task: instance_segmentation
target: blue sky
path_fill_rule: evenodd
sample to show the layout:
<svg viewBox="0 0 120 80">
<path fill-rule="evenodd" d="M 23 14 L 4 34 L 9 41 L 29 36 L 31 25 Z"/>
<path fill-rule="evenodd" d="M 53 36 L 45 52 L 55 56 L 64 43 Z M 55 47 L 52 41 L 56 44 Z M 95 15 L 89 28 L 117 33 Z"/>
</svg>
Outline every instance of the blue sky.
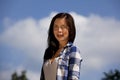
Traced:
<svg viewBox="0 0 120 80">
<path fill-rule="evenodd" d="M 120 30 L 120 9 L 119 11 L 120 5 L 119 6 L 120 2 L 119 0 L 76 0 L 78 1 L 73 0 L 57 1 L 58 0 L 53 1 L 45 0 L 1 0 L 0 3 L 0 80 L 8 80 L 11 78 L 11 74 L 15 71 L 17 71 L 19 75 L 22 70 L 27 70 L 27 75 L 29 79 L 30 80 L 39 80 L 41 66 L 42 64 L 42 59 L 46 45 L 47 36 L 47 32 L 51 18 L 57 13 L 60 12 L 68 12 L 74 16 L 77 32 L 76 40 L 75 41 L 75 45 L 76 45 L 80 48 L 83 59 L 81 70 L 81 80 L 99 80 L 103 77 L 104 77 L 103 73 L 104 71 L 108 71 L 112 69 L 118 69 L 120 70 L 119 60 L 120 54 L 120 36 L 119 38 Z"/>
</svg>

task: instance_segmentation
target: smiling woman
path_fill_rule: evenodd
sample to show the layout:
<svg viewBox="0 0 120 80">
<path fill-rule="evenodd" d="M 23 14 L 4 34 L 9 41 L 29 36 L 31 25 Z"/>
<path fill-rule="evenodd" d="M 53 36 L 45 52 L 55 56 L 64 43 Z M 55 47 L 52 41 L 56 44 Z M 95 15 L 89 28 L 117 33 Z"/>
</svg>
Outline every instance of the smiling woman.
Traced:
<svg viewBox="0 0 120 80">
<path fill-rule="evenodd" d="M 80 53 L 79 49 L 75 46 L 73 44 L 75 37 L 76 33 L 75 26 L 73 18 L 70 14 L 66 13 L 58 13 L 58 14 L 54 16 L 52 20 L 49 28 L 48 39 L 48 47 L 45 52 L 44 56 L 44 60 L 41 72 L 41 75 L 40 80 L 69 80 L 67 79 L 72 80 L 79 80 L 80 72 L 80 68 L 82 59 Z"/>
</svg>

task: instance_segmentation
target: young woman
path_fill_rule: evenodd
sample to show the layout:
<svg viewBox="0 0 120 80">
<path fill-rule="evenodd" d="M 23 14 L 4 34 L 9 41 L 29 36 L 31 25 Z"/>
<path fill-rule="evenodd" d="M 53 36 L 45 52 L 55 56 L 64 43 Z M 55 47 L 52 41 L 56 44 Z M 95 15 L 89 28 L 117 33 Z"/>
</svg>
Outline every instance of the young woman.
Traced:
<svg viewBox="0 0 120 80">
<path fill-rule="evenodd" d="M 80 78 L 80 68 L 82 59 L 80 53 L 79 49 L 75 46 L 73 44 L 75 38 L 76 32 L 75 26 L 73 18 L 70 14 L 66 13 L 58 13 L 58 14 L 54 16 L 52 20 L 49 28 L 48 37 L 48 46 L 45 52 L 44 56 L 44 60 L 41 72 L 41 75 L 40 80 L 79 80 Z"/>
</svg>

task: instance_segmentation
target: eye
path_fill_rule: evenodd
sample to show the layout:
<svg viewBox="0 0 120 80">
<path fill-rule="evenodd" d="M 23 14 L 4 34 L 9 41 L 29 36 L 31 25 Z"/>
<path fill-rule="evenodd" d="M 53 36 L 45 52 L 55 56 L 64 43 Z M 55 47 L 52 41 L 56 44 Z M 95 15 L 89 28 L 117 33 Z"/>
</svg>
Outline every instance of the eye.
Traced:
<svg viewBox="0 0 120 80">
<path fill-rule="evenodd" d="M 63 29 L 67 29 L 67 26 L 63 25 L 60 27 Z"/>
<path fill-rule="evenodd" d="M 68 26 L 64 25 L 58 26 L 59 25 L 54 25 L 53 28 L 55 30 L 63 29 L 62 30 L 68 29 Z"/>
<path fill-rule="evenodd" d="M 56 29 L 60 28 L 56 25 L 54 25 L 53 28 L 54 30 L 58 30 Z"/>
</svg>

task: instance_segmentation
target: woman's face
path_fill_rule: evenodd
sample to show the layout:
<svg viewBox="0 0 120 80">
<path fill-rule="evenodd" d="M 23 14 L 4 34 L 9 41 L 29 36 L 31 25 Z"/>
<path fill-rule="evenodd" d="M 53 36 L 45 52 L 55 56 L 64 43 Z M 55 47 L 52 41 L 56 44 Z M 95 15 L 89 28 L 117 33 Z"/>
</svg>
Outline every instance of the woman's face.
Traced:
<svg viewBox="0 0 120 80">
<path fill-rule="evenodd" d="M 66 23 L 65 18 L 57 18 L 54 23 L 53 29 L 55 37 L 59 42 L 67 42 L 69 37 L 69 33 L 67 24 Z"/>
</svg>

